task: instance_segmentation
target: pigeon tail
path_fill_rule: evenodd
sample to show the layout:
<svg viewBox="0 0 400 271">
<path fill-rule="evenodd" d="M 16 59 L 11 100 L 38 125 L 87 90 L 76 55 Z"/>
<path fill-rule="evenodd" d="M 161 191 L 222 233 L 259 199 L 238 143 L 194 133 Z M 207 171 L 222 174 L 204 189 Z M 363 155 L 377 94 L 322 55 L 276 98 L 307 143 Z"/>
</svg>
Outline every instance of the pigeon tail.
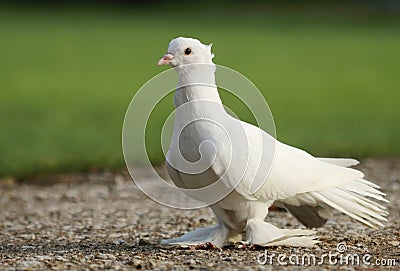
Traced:
<svg viewBox="0 0 400 271">
<path fill-rule="evenodd" d="M 385 207 L 371 199 L 387 202 L 389 202 L 384 198 L 385 194 L 379 190 L 379 187 L 373 183 L 363 179 L 357 179 L 355 180 L 340 184 L 339 186 L 330 189 L 314 192 L 310 192 L 310 195 L 316 199 L 346 214 L 364 224 L 373 228 L 383 227 L 385 225 L 380 221 L 387 221 L 386 217 L 388 213 Z"/>
</svg>

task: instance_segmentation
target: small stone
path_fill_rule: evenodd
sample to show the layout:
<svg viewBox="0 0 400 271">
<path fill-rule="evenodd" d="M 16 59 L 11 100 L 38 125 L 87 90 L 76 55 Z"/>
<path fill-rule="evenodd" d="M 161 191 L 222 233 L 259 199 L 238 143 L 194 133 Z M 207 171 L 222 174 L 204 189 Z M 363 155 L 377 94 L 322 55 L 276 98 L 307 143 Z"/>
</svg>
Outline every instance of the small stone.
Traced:
<svg viewBox="0 0 400 271">
<path fill-rule="evenodd" d="M 143 268 L 143 264 L 142 261 L 138 260 L 132 260 L 134 261 L 130 261 L 125 264 L 127 264 L 131 265 L 137 269 L 137 270 L 141 270 Z"/>
<path fill-rule="evenodd" d="M 122 239 L 117 239 L 113 241 L 113 244 L 117 245 L 121 245 L 126 244 L 126 241 Z"/>
<path fill-rule="evenodd" d="M 116 259 L 116 257 L 112 254 L 105 254 L 101 253 L 97 255 L 98 260 L 99 259 L 106 260 L 110 260 L 115 261 Z"/>
<path fill-rule="evenodd" d="M 394 241 L 390 241 L 387 243 L 393 246 L 400 246 L 400 241 L 392 240 Z"/>
<path fill-rule="evenodd" d="M 140 239 L 138 243 L 139 246 L 142 246 L 151 245 L 151 243 L 144 239 Z"/>
<path fill-rule="evenodd" d="M 196 263 L 197 262 L 193 259 L 188 259 L 190 260 L 186 260 L 184 263 L 184 264 L 189 265 L 195 265 Z"/>
</svg>

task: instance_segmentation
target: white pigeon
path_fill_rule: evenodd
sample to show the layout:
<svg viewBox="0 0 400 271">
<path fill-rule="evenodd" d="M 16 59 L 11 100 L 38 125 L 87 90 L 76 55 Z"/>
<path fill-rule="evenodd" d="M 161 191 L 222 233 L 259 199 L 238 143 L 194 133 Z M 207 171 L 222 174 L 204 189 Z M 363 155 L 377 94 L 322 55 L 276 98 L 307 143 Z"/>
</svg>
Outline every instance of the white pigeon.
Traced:
<svg viewBox="0 0 400 271">
<path fill-rule="evenodd" d="M 192 231 L 178 238 L 165 240 L 162 244 L 185 245 L 193 245 L 212 244 L 218 248 L 236 242 L 264 246 L 289 246 L 312 247 L 317 243 L 315 231 L 304 229 L 280 229 L 265 221 L 269 207 L 273 204 L 284 207 L 306 227 L 315 228 L 323 226 L 336 209 L 373 228 L 382 227 L 388 213 L 383 206 L 374 200 L 388 202 L 377 185 L 364 179 L 363 173 L 349 167 L 358 164 L 358 160 L 334 158 L 317 158 L 302 150 L 283 144 L 259 128 L 230 116 L 223 107 L 215 82 L 215 73 L 216 67 L 212 60 L 211 45 L 205 45 L 196 39 L 179 37 L 170 42 L 167 53 L 159 60 L 158 65 L 172 65 L 179 75 L 178 86 L 175 92 L 174 103 L 176 108 L 174 130 L 166 161 L 168 172 L 174 183 L 179 187 L 189 189 L 203 188 L 216 183 L 212 190 L 202 194 L 201 191 L 189 194 L 196 199 L 212 203 L 210 206 L 219 221 L 217 225 Z M 215 202 L 214 195 L 224 193 L 225 197 Z"/>
</svg>

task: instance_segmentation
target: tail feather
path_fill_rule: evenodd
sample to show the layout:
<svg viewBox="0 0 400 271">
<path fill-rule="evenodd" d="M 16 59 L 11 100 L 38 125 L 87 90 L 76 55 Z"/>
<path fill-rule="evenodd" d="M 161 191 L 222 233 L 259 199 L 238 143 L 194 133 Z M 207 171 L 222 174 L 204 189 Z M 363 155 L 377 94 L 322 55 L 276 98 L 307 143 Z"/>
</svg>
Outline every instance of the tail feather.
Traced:
<svg viewBox="0 0 400 271">
<path fill-rule="evenodd" d="M 334 195 L 339 197 L 340 199 L 341 197 L 341 203 L 343 206 L 347 206 L 347 210 L 358 215 L 362 217 L 373 217 L 378 219 L 385 220 L 385 218 L 379 213 L 381 212 L 366 207 L 362 204 L 355 204 L 355 197 L 351 197 L 351 195 L 346 193 L 346 192 L 338 190 L 334 190 L 329 192 L 331 194 L 330 196 Z"/>
<path fill-rule="evenodd" d="M 353 166 L 359 164 L 359 161 L 354 159 L 346 158 L 316 158 L 321 162 L 322 162 L 335 165 L 344 167 L 348 167 Z"/>
<path fill-rule="evenodd" d="M 360 181 L 365 184 L 377 189 L 380 189 L 381 187 L 372 182 L 369 181 L 364 179 L 361 179 Z"/>
<path fill-rule="evenodd" d="M 345 208 L 339 204 L 322 194 L 317 192 L 310 192 L 313 193 L 315 197 L 324 202 L 325 202 L 334 208 L 340 211 L 365 224 L 373 228 L 375 228 L 377 227 L 366 220 L 356 214 L 353 213 L 349 211 Z"/>
<path fill-rule="evenodd" d="M 387 195 L 386 194 L 358 180 L 350 182 L 348 182 L 341 185 L 339 187 L 346 191 L 350 191 L 379 200 L 379 201 L 388 202 L 388 201 L 381 196 L 383 196 Z"/>
<path fill-rule="evenodd" d="M 362 195 L 355 193 L 351 191 L 347 191 L 348 194 L 350 194 L 349 198 L 353 198 L 359 203 L 369 208 L 377 211 L 378 212 L 382 211 L 387 214 L 389 213 L 385 211 L 386 209 L 384 206 Z M 383 199 L 386 203 L 388 201 L 384 199 Z"/>
<path fill-rule="evenodd" d="M 380 221 L 387 221 L 386 217 L 388 213 L 385 207 L 369 198 L 385 202 L 389 202 L 383 198 L 384 193 L 376 189 L 376 185 L 368 181 L 361 179 L 359 179 L 339 185 L 339 186 L 326 190 L 310 192 L 311 195 L 317 199 L 363 223 L 373 228 L 382 227 L 385 225 Z"/>
</svg>

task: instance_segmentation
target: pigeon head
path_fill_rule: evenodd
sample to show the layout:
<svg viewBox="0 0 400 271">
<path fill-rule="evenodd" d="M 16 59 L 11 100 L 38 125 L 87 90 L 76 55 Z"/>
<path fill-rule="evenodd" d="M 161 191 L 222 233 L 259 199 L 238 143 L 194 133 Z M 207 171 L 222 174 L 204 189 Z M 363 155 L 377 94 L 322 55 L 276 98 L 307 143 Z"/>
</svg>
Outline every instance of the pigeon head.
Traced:
<svg viewBox="0 0 400 271">
<path fill-rule="evenodd" d="M 158 61 L 157 65 L 170 65 L 174 67 L 178 67 L 183 65 L 194 64 L 211 64 L 214 56 L 211 51 L 212 44 L 206 45 L 202 44 L 198 39 L 180 37 L 172 40 L 169 44 L 168 48 L 168 52 Z"/>
</svg>

